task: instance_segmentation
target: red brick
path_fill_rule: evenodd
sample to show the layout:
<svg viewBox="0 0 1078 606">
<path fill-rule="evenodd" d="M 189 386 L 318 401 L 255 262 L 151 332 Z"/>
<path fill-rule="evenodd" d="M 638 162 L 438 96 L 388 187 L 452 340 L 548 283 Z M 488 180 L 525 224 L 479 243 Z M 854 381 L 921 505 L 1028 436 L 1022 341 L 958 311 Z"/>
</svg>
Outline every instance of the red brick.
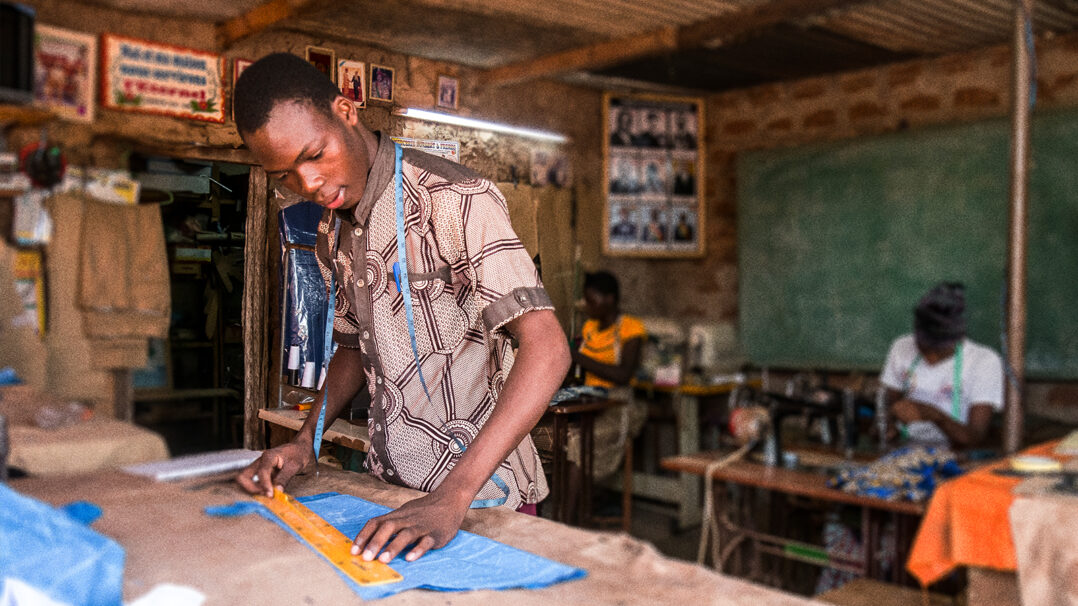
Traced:
<svg viewBox="0 0 1078 606">
<path fill-rule="evenodd" d="M 945 74 L 950 75 L 954 75 L 970 71 L 975 67 L 975 62 L 972 56 L 968 54 L 962 54 L 960 55 L 952 55 L 940 58 L 933 64 L 937 67 Z"/>
<path fill-rule="evenodd" d="M 899 105 L 900 109 L 908 111 L 934 111 L 939 109 L 942 104 L 938 97 L 927 95 L 916 95 L 903 101 Z"/>
<path fill-rule="evenodd" d="M 724 134 L 736 136 L 746 134 L 755 130 L 756 129 L 756 125 L 755 121 L 749 120 L 737 120 L 726 123 L 723 127 L 722 130 Z"/>
<path fill-rule="evenodd" d="M 1002 46 L 985 50 L 983 54 L 988 58 L 990 67 L 997 68 L 1005 66 L 1010 66 L 1013 62 L 1012 50 L 1010 46 Z"/>
<path fill-rule="evenodd" d="M 1000 105 L 1000 99 L 997 93 L 987 89 L 968 87 L 956 90 L 954 97 L 954 103 L 956 107 L 991 107 Z"/>
<path fill-rule="evenodd" d="M 893 87 L 913 84 L 923 71 L 923 66 L 919 63 L 905 64 L 893 66 L 888 69 L 888 85 Z"/>
<path fill-rule="evenodd" d="M 854 93 L 869 89 L 876 84 L 877 80 L 876 73 L 862 73 L 842 78 L 841 83 L 841 88 L 844 93 Z"/>
<path fill-rule="evenodd" d="M 868 101 L 863 101 L 853 105 L 849 110 L 848 114 L 851 120 L 858 121 L 883 116 L 888 112 L 883 107 L 876 103 Z"/>
<path fill-rule="evenodd" d="M 831 126 L 837 123 L 836 113 L 832 110 L 821 110 L 808 115 L 803 122 L 803 126 L 807 128 L 814 128 Z"/>
<path fill-rule="evenodd" d="M 789 132 L 793 127 L 793 122 L 791 118 L 780 118 L 767 123 L 765 130 L 771 132 Z"/>
<path fill-rule="evenodd" d="M 821 80 L 809 80 L 794 84 L 791 91 L 791 96 L 795 99 L 807 99 L 816 98 L 822 95 L 826 92 L 826 86 Z"/>
<path fill-rule="evenodd" d="M 780 100 L 782 96 L 781 88 L 777 85 L 764 85 L 748 89 L 745 91 L 751 103 L 757 106 L 764 105 L 776 102 Z"/>
</svg>

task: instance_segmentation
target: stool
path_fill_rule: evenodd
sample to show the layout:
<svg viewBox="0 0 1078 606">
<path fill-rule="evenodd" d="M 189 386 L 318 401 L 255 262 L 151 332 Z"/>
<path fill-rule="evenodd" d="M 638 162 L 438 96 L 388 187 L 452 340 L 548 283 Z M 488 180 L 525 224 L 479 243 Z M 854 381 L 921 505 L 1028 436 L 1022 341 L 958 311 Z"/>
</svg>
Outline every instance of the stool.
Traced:
<svg viewBox="0 0 1078 606">
<path fill-rule="evenodd" d="M 928 601 L 924 602 L 922 590 L 864 578 L 857 578 L 839 588 L 822 593 L 813 598 L 818 601 L 839 606 L 921 606 L 925 604 L 932 606 L 954 606 L 954 601 L 950 597 L 936 593 L 928 593 Z"/>
</svg>

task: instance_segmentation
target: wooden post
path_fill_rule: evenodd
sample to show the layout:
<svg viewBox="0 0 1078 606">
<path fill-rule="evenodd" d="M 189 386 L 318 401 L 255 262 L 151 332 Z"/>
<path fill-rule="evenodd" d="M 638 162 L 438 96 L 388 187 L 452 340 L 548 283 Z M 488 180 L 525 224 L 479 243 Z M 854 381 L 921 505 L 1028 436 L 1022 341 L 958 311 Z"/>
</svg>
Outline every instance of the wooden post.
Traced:
<svg viewBox="0 0 1078 606">
<path fill-rule="evenodd" d="M 268 218 L 267 179 L 262 167 L 254 166 L 250 169 L 247 207 L 242 327 L 244 354 L 244 448 L 262 449 L 265 439 L 263 427 L 258 418 L 258 410 L 264 407 L 269 394 L 269 319 L 267 311 L 268 291 L 267 287 L 268 247 L 269 235 L 267 231 Z"/>
<path fill-rule="evenodd" d="M 1008 264 L 1006 364 L 1010 373 L 1007 380 L 1003 444 L 1005 453 L 1012 453 L 1020 449 L 1023 427 L 1023 396 L 1026 325 L 1026 270 L 1028 211 L 1028 172 L 1029 166 L 1032 57 L 1027 39 L 1027 27 L 1031 27 L 1033 0 L 1020 0 L 1015 3 L 1012 132 Z"/>
</svg>

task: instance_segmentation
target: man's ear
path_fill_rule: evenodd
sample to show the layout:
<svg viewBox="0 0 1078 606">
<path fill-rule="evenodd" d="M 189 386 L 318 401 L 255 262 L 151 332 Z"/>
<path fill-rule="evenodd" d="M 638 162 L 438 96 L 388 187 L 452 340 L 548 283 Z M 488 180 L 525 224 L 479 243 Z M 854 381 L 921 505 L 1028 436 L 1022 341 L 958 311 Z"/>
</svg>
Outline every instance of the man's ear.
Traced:
<svg viewBox="0 0 1078 606">
<path fill-rule="evenodd" d="M 347 125 L 354 126 L 358 121 L 358 113 L 352 101 L 349 100 L 343 96 L 339 95 L 334 100 L 332 104 L 334 113 L 340 117 Z"/>
</svg>

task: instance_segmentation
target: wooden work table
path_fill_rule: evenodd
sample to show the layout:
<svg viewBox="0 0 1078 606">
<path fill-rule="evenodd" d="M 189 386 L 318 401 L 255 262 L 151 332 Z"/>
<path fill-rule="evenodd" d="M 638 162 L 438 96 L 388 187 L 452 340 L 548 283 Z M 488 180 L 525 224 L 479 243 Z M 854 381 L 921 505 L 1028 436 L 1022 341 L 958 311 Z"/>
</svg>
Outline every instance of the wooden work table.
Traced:
<svg viewBox="0 0 1078 606">
<path fill-rule="evenodd" d="M 206 606 L 242 604 L 277 605 L 355 603 L 359 599 L 321 559 L 273 523 L 255 515 L 218 519 L 202 512 L 207 505 L 223 505 L 248 498 L 229 478 L 187 480 L 180 483 L 158 483 L 116 471 L 77 477 L 52 479 L 28 478 L 12 482 L 12 489 L 58 506 L 76 500 L 88 500 L 103 508 L 103 516 L 91 526 L 119 542 L 125 549 L 124 593 L 125 603 L 144 594 L 157 584 L 168 582 L 195 588 L 207 596 Z M 449 594 L 415 589 L 377 601 L 387 606 L 406 605 L 598 604 L 644 605 L 678 603 L 759 606 L 807 606 L 816 602 L 718 574 L 696 565 L 663 557 L 653 547 L 626 535 L 588 531 L 500 508 L 467 511 L 463 529 L 588 571 L 585 578 L 535 590 L 475 591 Z M 288 485 L 291 494 L 305 495 L 331 491 L 352 494 L 393 508 L 421 494 L 416 491 L 383 483 L 367 475 L 324 468 L 319 476 L 299 475 Z"/>
<path fill-rule="evenodd" d="M 901 565 L 905 560 L 906 548 L 904 541 L 926 511 L 924 504 L 898 500 L 887 500 L 862 496 L 827 486 L 827 474 L 817 469 L 790 469 L 742 460 L 708 471 L 708 466 L 729 453 L 703 452 L 662 459 L 662 468 L 702 477 L 708 475 L 711 482 L 725 483 L 809 499 L 825 503 L 860 507 L 864 541 L 863 560 L 855 562 L 816 557 L 802 557 L 790 550 L 791 545 L 803 552 L 826 553 L 822 546 L 798 543 L 775 534 L 773 529 L 759 530 L 753 527 L 752 512 L 754 506 L 747 491 L 740 491 L 740 503 L 730 503 L 725 490 L 715 490 L 714 513 L 719 523 L 721 544 L 730 545 L 746 540 L 751 547 L 749 578 L 760 578 L 760 554 L 768 554 L 854 572 L 865 576 L 878 577 L 882 575 L 878 553 L 883 514 L 894 515 L 899 539 L 894 542 L 892 577 L 900 581 L 904 579 L 904 571 Z M 730 551 L 721 556 L 714 566 L 721 571 L 728 558 L 734 554 Z"/>
</svg>

